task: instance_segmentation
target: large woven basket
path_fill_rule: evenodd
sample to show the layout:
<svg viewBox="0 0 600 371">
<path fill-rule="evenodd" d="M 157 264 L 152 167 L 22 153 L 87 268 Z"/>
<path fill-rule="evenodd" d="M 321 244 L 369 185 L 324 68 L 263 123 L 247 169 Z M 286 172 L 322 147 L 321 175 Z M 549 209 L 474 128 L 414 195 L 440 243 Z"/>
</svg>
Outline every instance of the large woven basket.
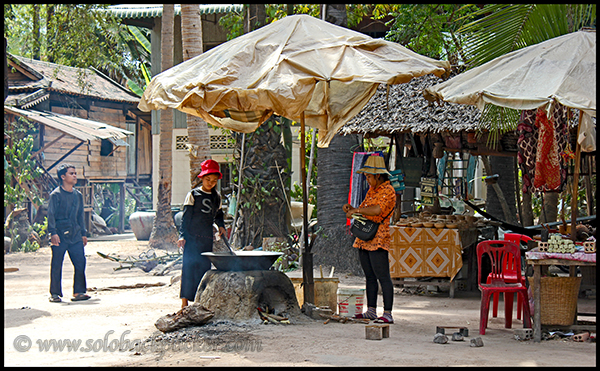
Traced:
<svg viewBox="0 0 600 371">
<path fill-rule="evenodd" d="M 581 281 L 581 277 L 541 277 L 541 317 L 540 321 L 542 325 L 558 325 L 567 326 L 573 324 L 577 310 L 577 300 Z M 534 289 L 533 278 L 528 277 L 531 288 Z"/>
</svg>

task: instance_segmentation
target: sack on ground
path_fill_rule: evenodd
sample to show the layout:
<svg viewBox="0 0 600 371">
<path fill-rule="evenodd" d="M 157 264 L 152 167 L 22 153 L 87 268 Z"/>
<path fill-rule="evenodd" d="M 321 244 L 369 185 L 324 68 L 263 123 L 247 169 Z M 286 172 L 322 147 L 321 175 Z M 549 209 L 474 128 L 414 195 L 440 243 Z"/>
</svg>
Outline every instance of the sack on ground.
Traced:
<svg viewBox="0 0 600 371">
<path fill-rule="evenodd" d="M 214 317 L 215 313 L 202 306 L 196 304 L 192 304 L 185 307 L 175 313 L 164 316 L 158 319 L 155 324 L 157 329 L 164 333 L 170 332 L 182 328 L 190 326 L 198 326 L 206 323 Z"/>
</svg>

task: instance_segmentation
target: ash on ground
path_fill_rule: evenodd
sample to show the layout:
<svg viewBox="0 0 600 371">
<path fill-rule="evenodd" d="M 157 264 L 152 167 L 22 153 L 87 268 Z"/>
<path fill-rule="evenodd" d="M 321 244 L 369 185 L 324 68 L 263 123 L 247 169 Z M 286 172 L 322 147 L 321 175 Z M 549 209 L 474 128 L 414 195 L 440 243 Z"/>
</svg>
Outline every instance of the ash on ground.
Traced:
<svg viewBox="0 0 600 371">
<path fill-rule="evenodd" d="M 177 343 L 205 341 L 218 347 L 241 340 L 251 340 L 257 337 L 249 332 L 257 328 L 259 325 L 254 324 L 240 323 L 224 320 L 220 321 L 213 321 L 201 326 L 191 326 L 167 333 L 157 331 L 143 341 L 148 342 L 156 341 L 160 342 Z"/>
</svg>

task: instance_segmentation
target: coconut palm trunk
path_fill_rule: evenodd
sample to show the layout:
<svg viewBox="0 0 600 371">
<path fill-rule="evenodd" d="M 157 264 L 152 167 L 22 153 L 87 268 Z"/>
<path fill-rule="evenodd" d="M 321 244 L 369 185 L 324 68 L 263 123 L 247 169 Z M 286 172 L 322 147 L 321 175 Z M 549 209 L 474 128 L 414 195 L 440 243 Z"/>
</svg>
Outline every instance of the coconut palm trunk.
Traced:
<svg viewBox="0 0 600 371">
<path fill-rule="evenodd" d="M 199 178 L 197 177 L 201 170 L 201 163 L 205 160 L 211 158 L 210 149 L 210 138 L 207 123 L 199 117 L 187 114 L 188 143 L 190 167 L 190 177 L 191 187 L 194 188 L 200 184 Z M 181 4 L 181 26 L 183 53 L 183 60 L 186 61 L 203 53 L 203 37 L 201 17 L 199 13 L 199 4 Z"/>
<path fill-rule="evenodd" d="M 171 109 L 160 111 L 160 139 L 159 162 L 159 178 L 158 182 L 156 214 L 154 220 L 151 235 L 149 239 L 149 248 L 176 249 L 177 234 L 171 210 L 172 180 L 172 143 L 173 121 L 173 113 Z M 163 4 L 163 13 L 161 25 L 161 68 L 163 71 L 173 66 L 173 46 L 174 4 Z"/>
</svg>

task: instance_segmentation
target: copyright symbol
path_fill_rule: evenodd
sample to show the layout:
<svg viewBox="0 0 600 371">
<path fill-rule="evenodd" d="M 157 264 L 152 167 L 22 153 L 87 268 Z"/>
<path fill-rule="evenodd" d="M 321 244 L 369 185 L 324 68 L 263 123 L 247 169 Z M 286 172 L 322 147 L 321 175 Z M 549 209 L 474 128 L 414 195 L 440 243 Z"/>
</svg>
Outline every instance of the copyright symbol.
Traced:
<svg viewBox="0 0 600 371">
<path fill-rule="evenodd" d="M 32 343 L 29 337 L 25 335 L 18 335 L 14 340 L 13 344 L 15 349 L 20 352 L 24 352 L 28 351 L 31 347 Z"/>
</svg>

